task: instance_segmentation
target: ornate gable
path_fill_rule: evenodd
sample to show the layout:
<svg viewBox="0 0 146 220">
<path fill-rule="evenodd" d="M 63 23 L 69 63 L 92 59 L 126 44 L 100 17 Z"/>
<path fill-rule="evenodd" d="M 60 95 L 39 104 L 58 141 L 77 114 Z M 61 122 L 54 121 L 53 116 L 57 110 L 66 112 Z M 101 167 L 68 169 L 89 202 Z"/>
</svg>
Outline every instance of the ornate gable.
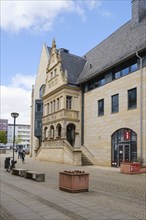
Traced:
<svg viewBox="0 0 146 220">
<path fill-rule="evenodd" d="M 56 48 L 56 44 L 55 39 L 53 39 L 51 51 L 50 57 L 47 68 L 47 73 L 55 66 L 61 61 L 60 58 L 60 56 L 57 49 Z"/>
<path fill-rule="evenodd" d="M 61 60 L 61 56 L 59 51 L 56 47 L 56 44 L 55 39 L 53 39 L 52 44 L 51 52 L 50 53 L 50 57 L 46 71 L 47 74 L 46 79 L 46 84 L 45 95 L 46 95 L 56 89 L 62 85 L 67 84 L 68 82 L 67 78 L 67 74 L 66 71 L 63 70 Z"/>
</svg>

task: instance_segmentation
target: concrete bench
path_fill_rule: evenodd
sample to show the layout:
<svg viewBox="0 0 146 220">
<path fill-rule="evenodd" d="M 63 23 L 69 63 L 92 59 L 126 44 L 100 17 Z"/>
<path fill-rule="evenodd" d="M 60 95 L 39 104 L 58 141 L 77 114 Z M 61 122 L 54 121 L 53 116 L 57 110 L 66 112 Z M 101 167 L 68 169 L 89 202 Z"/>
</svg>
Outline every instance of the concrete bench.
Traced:
<svg viewBox="0 0 146 220">
<path fill-rule="evenodd" d="M 23 177 L 25 176 L 25 172 L 28 170 L 24 169 L 18 168 L 13 168 L 12 170 L 12 174 L 15 175 Z"/>
<path fill-rule="evenodd" d="M 24 178 L 25 176 L 25 178 L 34 180 L 38 182 L 44 182 L 45 180 L 45 175 L 46 174 L 33 171 L 26 171 L 25 174 Z"/>
</svg>

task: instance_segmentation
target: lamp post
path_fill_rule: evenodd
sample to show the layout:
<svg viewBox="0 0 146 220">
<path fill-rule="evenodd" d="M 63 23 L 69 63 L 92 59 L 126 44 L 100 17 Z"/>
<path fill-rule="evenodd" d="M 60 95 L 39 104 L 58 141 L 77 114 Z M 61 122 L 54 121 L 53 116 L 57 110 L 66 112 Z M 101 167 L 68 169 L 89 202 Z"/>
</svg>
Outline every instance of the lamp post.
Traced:
<svg viewBox="0 0 146 220">
<path fill-rule="evenodd" d="M 13 139 L 13 164 L 14 162 L 14 155 L 15 141 L 15 126 L 16 118 L 20 115 L 18 113 L 14 112 L 12 113 L 11 114 L 11 115 L 14 119 L 14 126 Z"/>
</svg>

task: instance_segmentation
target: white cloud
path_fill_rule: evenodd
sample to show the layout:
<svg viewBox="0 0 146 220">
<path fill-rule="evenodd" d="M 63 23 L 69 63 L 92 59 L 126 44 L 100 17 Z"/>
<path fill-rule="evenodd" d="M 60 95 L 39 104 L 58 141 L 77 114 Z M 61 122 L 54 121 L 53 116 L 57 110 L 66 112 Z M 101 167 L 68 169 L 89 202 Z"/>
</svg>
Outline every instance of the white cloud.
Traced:
<svg viewBox="0 0 146 220">
<path fill-rule="evenodd" d="M 18 87 L 30 90 L 32 87 L 32 82 L 36 81 L 35 80 L 35 77 L 37 76 L 33 75 L 35 76 L 29 75 L 16 74 L 12 79 L 12 87 Z"/>
<path fill-rule="evenodd" d="M 7 31 L 18 32 L 22 29 L 30 29 L 34 31 L 48 31 L 52 29 L 53 23 L 56 18 L 59 18 L 59 16 L 65 13 L 77 13 L 84 20 L 86 20 L 86 13 L 85 13 L 87 8 L 91 10 L 95 9 L 96 7 L 100 7 L 101 3 L 101 1 L 93 0 L 77 1 L 71 0 L 70 1 L 66 0 L 53 0 L 43 1 L 29 0 L 25 1 L 21 0 L 17 1 L 5 1 L 3 0 L 1 3 L 1 28 Z"/>
<path fill-rule="evenodd" d="M 31 96 L 31 88 L 34 83 L 34 77 L 30 76 L 23 76 L 19 74 L 19 75 L 14 76 L 14 77 L 12 80 L 12 85 L 8 86 L 0 86 L 1 94 L 1 118 L 4 119 L 8 119 L 8 123 L 13 123 L 13 118 L 11 117 L 11 113 L 13 112 L 17 112 L 19 113 L 19 117 L 17 119 L 16 123 L 23 124 L 30 124 L 30 116 Z M 15 80 L 15 84 L 14 82 Z"/>
</svg>

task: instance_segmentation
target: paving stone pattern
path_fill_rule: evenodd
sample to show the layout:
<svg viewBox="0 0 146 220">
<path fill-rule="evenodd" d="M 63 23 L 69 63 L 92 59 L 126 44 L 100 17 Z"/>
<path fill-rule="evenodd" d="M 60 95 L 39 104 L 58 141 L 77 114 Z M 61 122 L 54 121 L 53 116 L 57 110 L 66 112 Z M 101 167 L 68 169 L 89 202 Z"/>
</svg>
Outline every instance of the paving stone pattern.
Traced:
<svg viewBox="0 0 146 220">
<path fill-rule="evenodd" d="M 93 166 L 78 166 L 78 167 L 69 165 L 53 163 L 35 160 L 27 156 L 23 165 L 21 159 L 17 159 L 17 168 L 22 168 L 45 173 L 45 182 L 37 182 L 17 176 L 11 175 L 11 173 L 6 172 L 4 168 L 4 161 L 5 157 L 11 155 L 12 151 L 8 151 L 7 154 L 1 154 L 1 164 L 0 168 L 1 180 L 1 195 L 0 220 L 9 220 L 24 219 L 31 220 L 35 219 L 67 220 L 73 219 L 77 220 L 98 219 L 132 220 L 146 220 L 146 174 L 129 175 L 121 174 L 119 168 L 109 168 Z M 89 173 L 89 192 L 79 193 L 73 194 L 65 192 L 59 190 L 58 186 L 59 180 L 59 172 L 66 170 L 83 170 Z M 16 154 L 14 158 L 18 158 Z"/>
</svg>

